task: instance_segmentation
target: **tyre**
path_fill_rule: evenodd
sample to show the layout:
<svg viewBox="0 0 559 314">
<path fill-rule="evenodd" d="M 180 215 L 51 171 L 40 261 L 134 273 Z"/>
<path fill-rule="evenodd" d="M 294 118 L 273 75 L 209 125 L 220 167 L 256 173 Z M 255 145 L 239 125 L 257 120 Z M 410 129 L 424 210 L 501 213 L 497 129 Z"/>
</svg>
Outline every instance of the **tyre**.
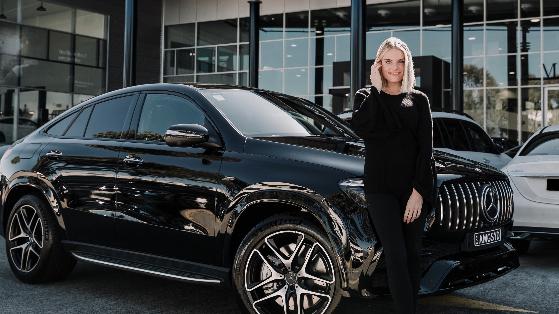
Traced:
<svg viewBox="0 0 559 314">
<path fill-rule="evenodd" d="M 34 195 L 25 195 L 14 204 L 9 216 L 6 231 L 6 250 L 8 262 L 14 274 L 20 281 L 30 284 L 54 281 L 65 278 L 71 271 L 75 264 L 75 259 L 63 249 L 61 242 L 62 236 L 62 231 L 59 227 L 47 203 Z"/>
<path fill-rule="evenodd" d="M 520 254 L 524 254 L 528 251 L 530 246 L 531 240 L 523 239 L 521 240 L 511 240 L 511 243 Z"/>
<path fill-rule="evenodd" d="M 310 223 L 303 219 L 287 216 L 276 216 L 262 222 L 252 229 L 241 242 L 234 260 L 232 276 L 234 284 L 245 310 L 252 313 L 331 313 L 339 303 L 341 296 L 341 285 L 340 272 L 335 253 L 325 235 Z"/>
</svg>

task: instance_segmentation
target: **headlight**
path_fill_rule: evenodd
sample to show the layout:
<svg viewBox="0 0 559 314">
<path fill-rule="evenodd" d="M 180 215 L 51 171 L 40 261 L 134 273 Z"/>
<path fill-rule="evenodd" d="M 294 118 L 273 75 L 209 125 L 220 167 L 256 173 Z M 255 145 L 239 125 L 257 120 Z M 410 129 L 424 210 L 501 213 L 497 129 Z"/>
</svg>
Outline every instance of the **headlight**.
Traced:
<svg viewBox="0 0 559 314">
<path fill-rule="evenodd" d="M 367 204 L 365 195 L 363 179 L 361 178 L 352 178 L 341 181 L 339 184 L 340 189 L 351 199 L 355 201 L 358 205 L 362 207 L 367 208 Z"/>
</svg>

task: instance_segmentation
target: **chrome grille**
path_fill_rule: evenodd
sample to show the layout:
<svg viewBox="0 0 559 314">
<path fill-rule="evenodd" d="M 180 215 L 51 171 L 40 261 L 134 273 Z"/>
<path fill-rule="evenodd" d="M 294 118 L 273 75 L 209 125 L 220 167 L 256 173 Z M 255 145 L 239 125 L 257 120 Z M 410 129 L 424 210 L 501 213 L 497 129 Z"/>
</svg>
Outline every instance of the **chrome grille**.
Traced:
<svg viewBox="0 0 559 314">
<path fill-rule="evenodd" d="M 508 180 L 494 180 L 492 181 L 451 181 L 443 183 L 440 187 L 437 199 L 435 224 L 444 230 L 453 231 L 462 231 L 473 230 L 485 227 L 500 226 L 510 221 L 513 214 L 513 193 L 510 187 Z M 499 213 L 495 220 L 491 221 L 494 217 L 489 217 L 484 213 L 485 207 L 482 200 L 482 191 L 487 184 L 493 189 L 492 200 L 497 207 Z"/>
</svg>

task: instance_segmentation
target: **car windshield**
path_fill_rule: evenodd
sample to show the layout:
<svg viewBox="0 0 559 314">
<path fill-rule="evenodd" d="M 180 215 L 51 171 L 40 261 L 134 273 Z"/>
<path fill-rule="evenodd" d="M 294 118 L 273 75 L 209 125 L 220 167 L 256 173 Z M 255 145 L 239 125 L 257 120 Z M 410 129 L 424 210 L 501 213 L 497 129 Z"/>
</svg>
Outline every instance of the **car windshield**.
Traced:
<svg viewBox="0 0 559 314">
<path fill-rule="evenodd" d="M 264 92 L 235 89 L 204 89 L 200 91 L 244 136 L 251 137 L 296 136 L 312 136 L 341 137 L 359 139 L 353 131 L 334 115 L 308 101 L 285 95 Z"/>
</svg>

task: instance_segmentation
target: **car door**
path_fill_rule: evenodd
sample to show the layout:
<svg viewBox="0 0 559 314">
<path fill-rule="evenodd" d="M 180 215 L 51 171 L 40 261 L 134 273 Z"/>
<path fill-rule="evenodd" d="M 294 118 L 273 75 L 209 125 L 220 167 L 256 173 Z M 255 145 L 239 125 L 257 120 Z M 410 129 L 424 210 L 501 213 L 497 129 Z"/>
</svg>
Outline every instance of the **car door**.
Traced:
<svg viewBox="0 0 559 314">
<path fill-rule="evenodd" d="M 217 263 L 220 256 L 216 250 L 216 195 L 221 189 L 219 174 L 222 153 L 220 149 L 211 149 L 200 147 L 170 147 L 164 141 L 163 137 L 169 126 L 177 124 L 201 124 L 210 130 L 210 140 L 216 143 L 222 142 L 205 113 L 194 101 L 184 96 L 165 93 L 146 93 L 135 111 L 129 138 L 123 145 L 120 157 L 122 163 L 117 175 L 117 186 L 118 190 L 117 203 L 118 215 L 116 232 L 119 240 L 119 247 L 125 250 L 190 261 L 209 263 Z"/>
<path fill-rule="evenodd" d="M 52 184 L 61 199 L 61 211 L 67 234 L 68 240 L 85 243 L 107 246 L 112 246 L 114 239 L 114 214 L 116 207 L 116 192 L 115 187 L 116 173 L 119 162 L 119 150 L 121 133 L 131 119 L 133 106 L 137 98 L 136 94 L 132 94 L 106 100 L 86 106 L 81 110 L 71 124 L 64 131 L 60 127 L 65 121 L 55 125 L 46 132 L 53 138 L 41 151 L 38 173 L 44 174 Z"/>
<path fill-rule="evenodd" d="M 461 121 L 463 127 L 470 144 L 470 148 L 472 152 L 476 153 L 476 160 L 480 160 L 485 163 L 498 169 L 500 169 L 506 165 L 511 159 L 510 157 L 505 154 L 500 153 L 498 149 L 489 136 L 484 131 L 481 127 L 471 122 L 465 121 Z"/>
</svg>

